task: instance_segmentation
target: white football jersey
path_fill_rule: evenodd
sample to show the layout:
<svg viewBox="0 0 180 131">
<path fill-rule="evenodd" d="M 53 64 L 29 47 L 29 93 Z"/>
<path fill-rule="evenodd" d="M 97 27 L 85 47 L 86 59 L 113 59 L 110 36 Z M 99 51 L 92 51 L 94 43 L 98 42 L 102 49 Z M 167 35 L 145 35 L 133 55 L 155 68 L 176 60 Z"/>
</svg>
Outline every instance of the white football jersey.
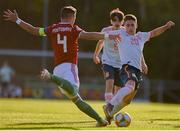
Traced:
<svg viewBox="0 0 180 131">
<path fill-rule="evenodd" d="M 116 68 L 120 68 L 121 67 L 121 63 L 118 49 L 118 45 L 113 42 L 115 41 L 107 39 L 105 40 L 104 41 L 104 45 L 102 57 L 102 64 L 107 64 Z M 111 31 L 113 31 L 112 28 L 112 26 L 108 26 L 110 27 L 103 28 L 102 32 L 107 33 Z"/>
<path fill-rule="evenodd" d="M 111 34 L 117 34 L 117 33 L 121 35 L 122 40 L 121 41 L 118 45 L 119 53 L 122 66 L 124 64 L 128 64 L 137 68 L 141 70 L 142 70 L 141 64 L 141 60 L 142 58 L 144 45 L 150 38 L 150 32 L 138 32 L 134 35 L 130 35 L 125 31 L 121 29 L 119 30 L 108 32 Z"/>
</svg>

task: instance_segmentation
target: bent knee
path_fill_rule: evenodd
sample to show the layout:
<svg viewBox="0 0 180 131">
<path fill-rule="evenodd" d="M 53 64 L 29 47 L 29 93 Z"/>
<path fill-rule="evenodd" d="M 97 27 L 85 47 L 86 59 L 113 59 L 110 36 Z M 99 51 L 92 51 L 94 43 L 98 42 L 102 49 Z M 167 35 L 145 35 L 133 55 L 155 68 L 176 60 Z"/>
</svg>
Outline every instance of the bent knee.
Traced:
<svg viewBox="0 0 180 131">
<path fill-rule="evenodd" d="M 135 89 L 136 82 L 133 80 L 128 80 L 125 85 L 127 87 L 133 92 Z"/>
</svg>

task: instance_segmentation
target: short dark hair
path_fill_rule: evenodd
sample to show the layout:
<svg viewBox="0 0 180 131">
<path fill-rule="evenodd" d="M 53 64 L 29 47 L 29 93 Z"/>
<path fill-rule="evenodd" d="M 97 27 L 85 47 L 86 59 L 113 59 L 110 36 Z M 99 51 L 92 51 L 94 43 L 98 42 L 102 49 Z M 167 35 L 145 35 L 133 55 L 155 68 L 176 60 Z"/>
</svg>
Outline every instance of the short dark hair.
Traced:
<svg viewBox="0 0 180 131">
<path fill-rule="evenodd" d="M 117 9 L 113 9 L 110 13 L 110 19 L 113 21 L 117 20 L 115 19 L 118 18 L 120 22 L 121 21 L 124 19 L 124 13 L 123 12 L 118 9 L 120 8 L 115 8 Z"/>
<path fill-rule="evenodd" d="M 61 11 L 61 18 L 64 19 L 74 16 L 75 16 L 75 15 L 77 11 L 74 7 L 70 6 L 66 6 L 62 8 Z"/>
<path fill-rule="evenodd" d="M 136 22 L 137 22 L 137 19 L 135 15 L 131 14 L 127 14 L 126 16 L 125 14 L 124 21 L 125 22 L 129 20 L 132 20 Z"/>
</svg>

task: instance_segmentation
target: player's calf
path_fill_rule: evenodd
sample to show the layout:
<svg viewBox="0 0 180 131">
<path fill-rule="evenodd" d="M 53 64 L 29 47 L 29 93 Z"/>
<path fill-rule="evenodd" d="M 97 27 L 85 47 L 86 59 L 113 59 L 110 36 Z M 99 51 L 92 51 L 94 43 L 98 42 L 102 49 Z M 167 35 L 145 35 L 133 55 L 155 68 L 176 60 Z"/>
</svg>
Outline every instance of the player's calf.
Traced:
<svg viewBox="0 0 180 131">
<path fill-rule="evenodd" d="M 90 117 L 96 120 L 97 122 L 96 126 L 99 127 L 105 126 L 109 123 L 107 121 L 100 117 L 96 111 L 88 104 L 84 101 L 82 99 L 79 95 L 80 94 L 76 94 L 78 95 L 73 98 L 72 99 L 73 102 L 79 109 L 80 110 L 86 114 Z"/>
<path fill-rule="evenodd" d="M 66 95 L 70 98 L 71 97 L 73 97 L 77 95 L 77 91 L 74 85 L 73 85 L 68 81 L 64 79 L 51 74 L 47 69 L 44 69 L 42 70 L 40 75 L 41 79 L 45 80 L 49 80 L 53 82 L 58 85 L 59 88 L 64 90 L 60 90 L 66 93 L 64 94 Z"/>
<path fill-rule="evenodd" d="M 123 100 L 126 105 L 126 106 L 130 104 L 137 92 L 136 90 L 134 91 L 125 97 Z"/>
</svg>

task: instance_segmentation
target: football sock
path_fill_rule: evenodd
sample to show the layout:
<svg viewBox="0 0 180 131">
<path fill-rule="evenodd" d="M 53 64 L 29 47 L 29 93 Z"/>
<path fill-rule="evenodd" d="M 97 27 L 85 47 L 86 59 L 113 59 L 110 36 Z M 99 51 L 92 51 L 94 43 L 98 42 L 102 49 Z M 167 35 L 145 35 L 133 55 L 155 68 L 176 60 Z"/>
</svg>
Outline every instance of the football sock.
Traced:
<svg viewBox="0 0 180 131">
<path fill-rule="evenodd" d="M 76 96 L 76 97 L 72 99 L 72 100 L 79 109 L 90 117 L 98 121 L 99 122 L 103 121 L 102 120 L 102 119 L 92 107 L 84 101 L 82 100 L 80 96 Z"/>
<path fill-rule="evenodd" d="M 52 75 L 51 76 L 51 80 L 55 83 L 61 88 L 67 92 L 67 93 L 73 95 L 71 96 L 76 96 L 73 98 L 71 98 L 72 100 L 79 109 L 86 114 L 92 118 L 93 118 L 99 122 L 101 122 L 102 118 L 98 115 L 96 111 L 92 109 L 92 107 L 82 100 L 80 96 L 78 95 L 73 86 L 70 82 L 59 77 Z"/>
<path fill-rule="evenodd" d="M 127 104 L 122 101 L 122 102 L 117 105 L 114 105 L 113 109 L 110 113 L 111 118 L 112 117 L 123 108 L 127 105 Z"/>
<path fill-rule="evenodd" d="M 125 97 L 129 95 L 129 94 L 133 92 L 133 87 L 129 86 L 127 86 L 122 88 L 117 92 L 117 93 L 112 99 L 110 102 L 111 105 L 114 105 L 113 111 L 111 112 L 111 116 L 112 116 L 118 112 L 120 110 L 128 104 L 124 103 L 124 101 L 123 101 Z"/>
<path fill-rule="evenodd" d="M 69 95 L 74 96 L 78 93 L 77 92 L 73 86 L 70 82 L 66 80 L 61 78 L 54 75 L 51 75 L 51 81 L 52 81 L 58 85 L 58 87 L 62 88 L 63 90 L 69 94 Z"/>
<path fill-rule="evenodd" d="M 104 95 L 106 103 L 109 103 L 111 100 L 113 96 L 113 94 L 111 93 L 105 93 L 105 97 Z"/>
</svg>

